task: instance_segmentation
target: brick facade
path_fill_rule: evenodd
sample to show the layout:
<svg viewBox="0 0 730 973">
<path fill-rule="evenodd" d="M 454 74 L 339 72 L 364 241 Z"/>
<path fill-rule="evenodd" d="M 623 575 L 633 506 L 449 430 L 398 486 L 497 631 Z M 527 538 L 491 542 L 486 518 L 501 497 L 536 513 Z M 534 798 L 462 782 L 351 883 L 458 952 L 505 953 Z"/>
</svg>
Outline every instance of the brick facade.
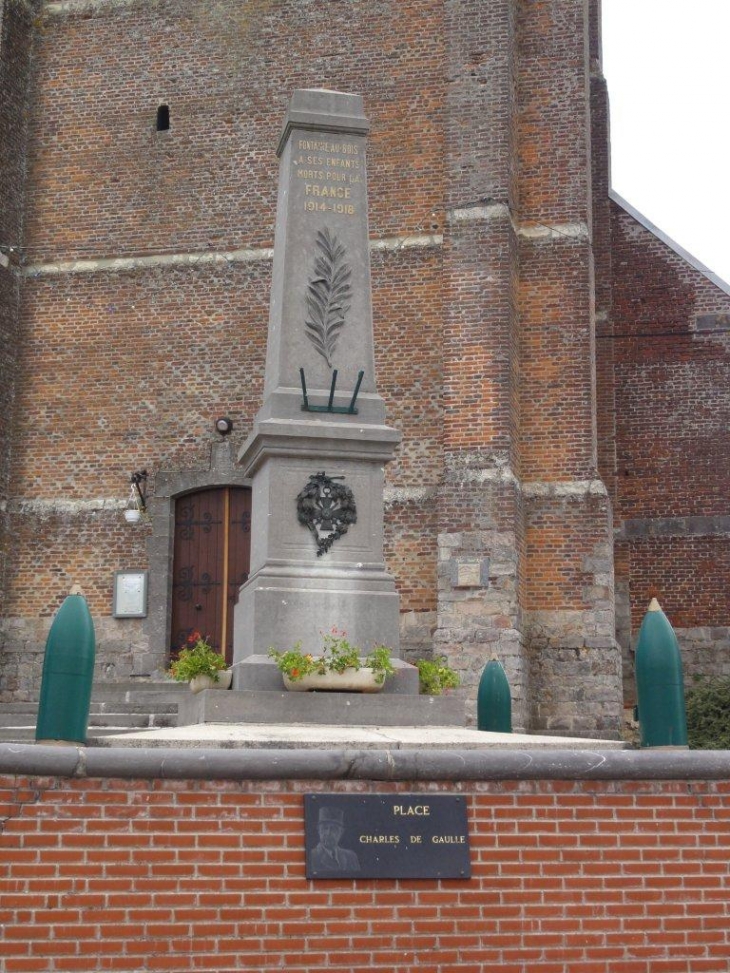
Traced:
<svg viewBox="0 0 730 973">
<path fill-rule="evenodd" d="M 715 281 L 616 202 L 611 213 L 614 266 L 617 272 L 613 288 L 612 337 L 607 337 L 614 363 L 616 415 L 616 510 L 617 544 L 625 551 L 622 568 L 623 609 L 635 634 L 649 595 L 657 595 L 677 631 L 687 671 L 693 675 L 729 671 L 730 603 L 726 574 L 730 558 L 730 521 L 727 504 L 727 472 L 730 455 L 730 428 L 728 307 L 730 288 Z"/>
<path fill-rule="evenodd" d="M 0 7 L 0 141 L 2 152 L 0 167 L 0 502 L 7 503 L 10 494 L 9 463 L 11 453 L 13 405 L 18 359 L 20 281 L 18 269 L 23 225 L 23 182 L 26 162 L 31 51 L 32 7 L 17 0 L 1 0 Z M 0 518 L 0 580 L 6 574 L 8 543 L 4 518 Z M 0 606 L 4 606 L 4 584 L 0 581 Z"/>
<path fill-rule="evenodd" d="M 164 524 L 175 498 L 156 483 L 216 483 L 213 420 L 221 414 L 233 418 L 232 453 L 244 442 L 261 399 L 277 182 L 274 152 L 287 99 L 296 87 L 327 87 L 362 93 L 372 126 L 368 149 L 376 372 L 391 424 L 403 431 L 403 444 L 386 474 L 386 554 L 401 595 L 405 655 L 445 653 L 462 672 L 472 702 L 480 672 L 493 653 L 503 661 L 513 689 L 518 727 L 616 734 L 621 719 L 621 640 L 626 695 L 630 695 L 630 641 L 650 590 L 656 590 L 693 651 L 692 670 L 727 667 L 727 512 L 723 489 L 727 461 L 726 330 L 730 296 L 608 198 L 608 107 L 600 65 L 599 4 L 565 0 L 433 0 L 415 4 L 391 2 L 333 4 L 200 0 L 72 0 L 66 3 L 1 0 L 0 135 L 9 147 L 0 175 L 0 252 L 21 245 L 0 268 L 0 326 L 3 336 L 0 408 L 5 544 L 0 698 L 37 695 L 37 659 L 51 617 L 73 582 L 82 585 L 102 636 L 99 679 L 160 674 L 169 646 L 164 617 L 170 558 Z M 159 596 L 146 623 L 113 620 L 110 611 L 114 570 L 152 566 Z M 152 520 L 132 531 L 120 518 L 129 473 L 149 469 Z M 155 131 L 160 104 L 170 106 L 170 130 Z"/>
<path fill-rule="evenodd" d="M 420 971 L 539 970 L 548 973 L 709 973 L 726 968 L 730 951 L 727 868 L 729 783 L 725 772 L 720 779 L 637 780 L 631 770 L 612 779 L 528 779 L 491 772 L 460 779 L 377 780 L 255 779 L 245 773 L 220 780 L 208 763 L 212 779 L 30 776 L 0 776 L 0 912 L 4 926 L 0 954 L 5 973 L 164 970 L 304 969 L 310 973 L 334 969 Z M 306 880 L 305 873 L 303 793 L 370 794 L 460 795 L 466 799 L 472 873 L 470 880 Z"/>
</svg>

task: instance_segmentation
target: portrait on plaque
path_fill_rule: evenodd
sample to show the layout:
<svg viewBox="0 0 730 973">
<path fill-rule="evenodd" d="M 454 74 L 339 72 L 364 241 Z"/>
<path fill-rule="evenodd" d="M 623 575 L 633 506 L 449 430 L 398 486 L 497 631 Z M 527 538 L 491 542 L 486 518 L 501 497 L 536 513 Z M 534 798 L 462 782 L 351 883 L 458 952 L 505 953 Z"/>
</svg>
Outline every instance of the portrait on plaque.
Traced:
<svg viewBox="0 0 730 973">
<path fill-rule="evenodd" d="M 357 854 L 351 850 L 340 845 L 345 829 L 344 811 L 338 808 L 330 806 L 323 806 L 318 809 L 317 824 L 318 842 L 311 852 L 311 861 L 313 869 L 322 873 L 356 873 L 360 871 L 360 866 Z"/>
</svg>

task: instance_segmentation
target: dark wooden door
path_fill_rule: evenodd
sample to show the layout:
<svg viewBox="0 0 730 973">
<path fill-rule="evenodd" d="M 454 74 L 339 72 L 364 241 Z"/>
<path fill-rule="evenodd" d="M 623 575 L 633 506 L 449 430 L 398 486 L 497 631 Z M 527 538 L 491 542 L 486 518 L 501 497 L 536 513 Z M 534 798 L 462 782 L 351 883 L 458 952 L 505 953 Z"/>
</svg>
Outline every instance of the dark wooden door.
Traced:
<svg viewBox="0 0 730 973">
<path fill-rule="evenodd" d="M 175 529 L 172 602 L 171 651 L 178 650 L 193 631 L 198 631 L 219 651 L 223 652 L 228 663 L 232 661 L 233 608 L 241 585 L 248 577 L 250 558 L 251 494 L 249 488 L 227 487 L 201 490 L 178 498 L 175 508 Z"/>
</svg>

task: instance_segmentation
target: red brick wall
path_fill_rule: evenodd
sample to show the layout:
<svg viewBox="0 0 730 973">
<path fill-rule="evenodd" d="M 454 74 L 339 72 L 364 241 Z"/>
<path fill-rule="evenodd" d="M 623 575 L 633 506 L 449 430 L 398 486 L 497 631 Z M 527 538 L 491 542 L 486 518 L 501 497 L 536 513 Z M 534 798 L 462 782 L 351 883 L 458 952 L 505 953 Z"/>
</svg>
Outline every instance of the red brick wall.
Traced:
<svg viewBox="0 0 730 973">
<path fill-rule="evenodd" d="M 632 628 L 635 634 L 652 595 L 657 595 L 676 628 L 727 626 L 730 619 L 730 587 L 727 582 L 730 553 L 727 489 L 730 447 L 730 296 L 616 204 L 612 208 L 613 314 L 611 330 L 602 345 L 610 343 L 615 375 L 617 488 L 616 527 L 626 531 L 629 560 Z"/>
<path fill-rule="evenodd" d="M 214 0 L 164 0 L 153 4 L 86 6 L 45 15 L 38 37 L 35 66 L 38 94 L 32 121 L 27 233 L 34 260 L 161 251 L 270 245 L 273 233 L 278 165 L 274 155 L 287 102 L 295 88 L 320 87 L 363 93 L 373 125 L 371 167 L 378 171 L 370 206 L 371 226 L 376 235 L 431 226 L 440 197 L 442 144 L 440 119 L 443 85 L 442 0 L 399 4 L 396 32 L 392 4 L 361 1 L 313 8 L 306 0 L 219 3 Z M 164 134 L 154 132 L 158 104 L 170 106 L 170 130 Z"/>
<path fill-rule="evenodd" d="M 0 260 L 0 397 L 0 501 L 8 500 L 13 427 L 13 407 L 18 357 L 18 313 L 20 294 L 18 267 L 21 258 L 23 197 L 29 94 L 32 6 L 19 0 L 0 0 Z M 8 536 L 8 525 L 4 512 L 0 519 L 0 616 L 5 612 L 4 596 L 7 553 L 13 538 Z"/>
<path fill-rule="evenodd" d="M 649 536 L 631 541 L 630 552 L 632 631 L 636 634 L 652 597 L 658 597 L 673 626 L 680 629 L 695 628 L 715 624 L 719 626 L 730 624 L 730 594 L 727 589 L 730 576 L 730 544 L 727 536 L 673 536 L 663 537 Z M 729 661 L 726 652 L 718 653 L 718 666 Z"/>
<path fill-rule="evenodd" d="M 0 964 L 6 973 L 166 970 L 301 969 L 313 973 L 328 970 L 467 971 L 475 973 L 496 967 L 508 973 L 719 973 L 730 962 L 729 781 L 492 781 L 441 783 L 162 781 L 0 777 L 0 923 Z M 468 881 L 307 881 L 304 876 L 303 791 L 458 793 L 467 797 L 473 874 Z"/>
<path fill-rule="evenodd" d="M 437 538 L 436 509 L 432 499 L 427 497 L 423 504 L 418 507 L 395 500 L 387 505 L 387 522 L 385 536 L 385 554 L 388 565 L 397 579 L 397 586 L 401 599 L 401 609 L 405 611 L 430 612 L 436 608 L 436 576 Z"/>
<path fill-rule="evenodd" d="M 29 92 L 28 88 L 31 50 L 32 18 L 31 5 L 17 0 L 0 0 L 0 89 L 4 93 L 0 103 L 0 143 L 3 147 L 0 170 L 0 250 L 6 253 L 11 249 L 17 250 L 21 243 L 23 200 L 23 175 L 26 146 Z"/>
<path fill-rule="evenodd" d="M 605 550 L 607 540 L 604 524 L 607 514 L 607 505 L 604 497 L 588 497 L 551 499 L 528 511 L 526 519 L 527 568 L 524 586 L 524 605 L 529 610 L 578 610 L 592 607 L 597 599 L 594 588 L 597 569 L 594 559 L 599 556 L 609 565 Z M 600 597 L 604 600 L 610 599 L 607 587 Z"/>
<path fill-rule="evenodd" d="M 372 128 L 368 149 L 371 236 L 423 236 L 440 230 L 443 216 L 443 3 L 399 4 L 399 30 L 394 33 L 392 5 L 357 2 L 315 10 L 300 0 L 277 4 L 170 2 L 152 4 L 118 4 L 47 12 L 37 24 L 26 202 L 26 261 L 30 266 L 56 260 L 230 250 L 272 246 L 278 169 L 275 153 L 287 99 L 296 87 L 328 87 L 363 93 Z M 232 416 L 235 447 L 244 441 L 261 402 L 269 298 L 270 260 L 213 265 L 145 267 L 122 272 L 33 274 L 23 282 L 21 317 L 23 339 L 14 430 L 12 530 L 23 542 L 10 560 L 8 614 L 21 617 L 52 613 L 67 593 L 70 574 L 87 592 L 93 614 L 109 614 L 112 573 L 133 563 L 144 566 L 143 527 L 134 539 L 114 512 L 89 514 L 83 502 L 122 499 L 131 470 L 150 469 L 150 496 L 156 470 L 207 469 L 217 415 Z M 379 387 L 387 402 L 389 421 L 404 432 L 404 445 L 387 475 L 395 488 L 434 490 L 441 473 L 441 257 L 439 245 L 374 252 L 374 309 Z M 410 498 L 410 509 L 388 526 L 388 542 L 405 612 L 435 608 L 435 540 L 429 504 Z M 77 504 L 75 511 L 42 519 L 21 506 L 26 501 Z M 170 105 L 170 131 L 154 131 L 158 104 Z"/>
<path fill-rule="evenodd" d="M 387 422 L 402 431 L 403 441 L 394 459 L 386 468 L 387 482 L 402 487 L 435 488 L 441 475 L 442 382 L 443 328 L 442 257 L 439 246 L 408 249 L 394 261 L 392 254 L 376 251 L 372 255 L 374 339 L 378 385 L 386 400 Z"/>
<path fill-rule="evenodd" d="M 590 242 L 591 186 L 587 45 L 588 5 L 560 2 L 521 4 L 519 17 L 520 65 L 518 131 L 520 172 L 518 205 L 523 234 L 520 241 L 519 296 L 521 351 L 520 376 L 520 439 L 522 475 L 527 482 L 588 481 L 597 478 L 593 344 L 593 260 Z M 605 507 L 587 502 L 574 497 L 570 510 L 563 504 L 532 502 L 526 532 L 525 608 L 592 608 L 579 579 L 588 547 L 608 538 Z"/>
<path fill-rule="evenodd" d="M 702 314 L 730 312 L 730 297 L 650 234 L 617 212 L 614 221 L 614 264 L 618 273 L 614 286 L 614 348 L 616 376 L 619 495 L 619 507 L 622 518 L 727 513 L 727 474 L 730 451 L 730 340 L 728 331 L 700 332 L 695 323 Z"/>
<path fill-rule="evenodd" d="M 521 472 L 527 481 L 590 479 L 595 473 L 595 435 L 592 423 L 593 398 L 590 345 L 592 332 L 592 257 L 589 244 L 590 188 L 586 56 L 587 6 L 555 0 L 520 4 L 518 17 L 519 69 L 517 130 L 519 173 L 517 207 L 522 229 L 519 258 L 520 364 L 520 432 Z M 526 236 L 527 232 L 543 232 L 544 236 Z"/>
<path fill-rule="evenodd" d="M 213 438 L 212 423 L 219 414 L 231 414 L 240 436 L 259 408 L 263 385 L 270 265 L 266 262 L 253 264 L 148 269 L 119 273 L 46 276 L 25 283 L 23 313 L 23 365 L 18 394 L 17 449 L 14 457 L 13 478 L 18 494 L 25 499 L 56 497 L 72 500 L 118 496 L 132 469 L 173 469 L 204 465 Z"/>
<path fill-rule="evenodd" d="M 21 254 L 24 168 L 27 131 L 31 42 L 31 7 L 18 0 L 0 0 L 0 133 L 0 256 L 3 262 L 0 266 L 0 499 L 7 500 L 8 492 L 10 442 L 12 434 L 12 409 L 17 362 L 19 285 L 17 269 Z"/>
</svg>

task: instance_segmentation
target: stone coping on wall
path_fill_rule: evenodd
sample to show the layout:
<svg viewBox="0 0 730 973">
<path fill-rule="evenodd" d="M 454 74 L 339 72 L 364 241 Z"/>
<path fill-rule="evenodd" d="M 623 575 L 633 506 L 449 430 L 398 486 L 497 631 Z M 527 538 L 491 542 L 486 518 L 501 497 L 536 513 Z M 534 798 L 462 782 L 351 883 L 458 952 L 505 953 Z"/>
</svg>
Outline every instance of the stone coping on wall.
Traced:
<svg viewBox="0 0 730 973">
<path fill-rule="evenodd" d="M 494 750 L 476 751 L 434 750 L 291 750 L 151 749 L 90 749 L 80 746 L 54 746 L 35 744 L 0 744 L 0 773 L 8 775 L 65 777 L 188 780 L 270 780 L 473 781 L 554 779 L 575 780 L 730 780 L 730 751 L 690 751 L 682 749 L 632 750 Z"/>
</svg>

